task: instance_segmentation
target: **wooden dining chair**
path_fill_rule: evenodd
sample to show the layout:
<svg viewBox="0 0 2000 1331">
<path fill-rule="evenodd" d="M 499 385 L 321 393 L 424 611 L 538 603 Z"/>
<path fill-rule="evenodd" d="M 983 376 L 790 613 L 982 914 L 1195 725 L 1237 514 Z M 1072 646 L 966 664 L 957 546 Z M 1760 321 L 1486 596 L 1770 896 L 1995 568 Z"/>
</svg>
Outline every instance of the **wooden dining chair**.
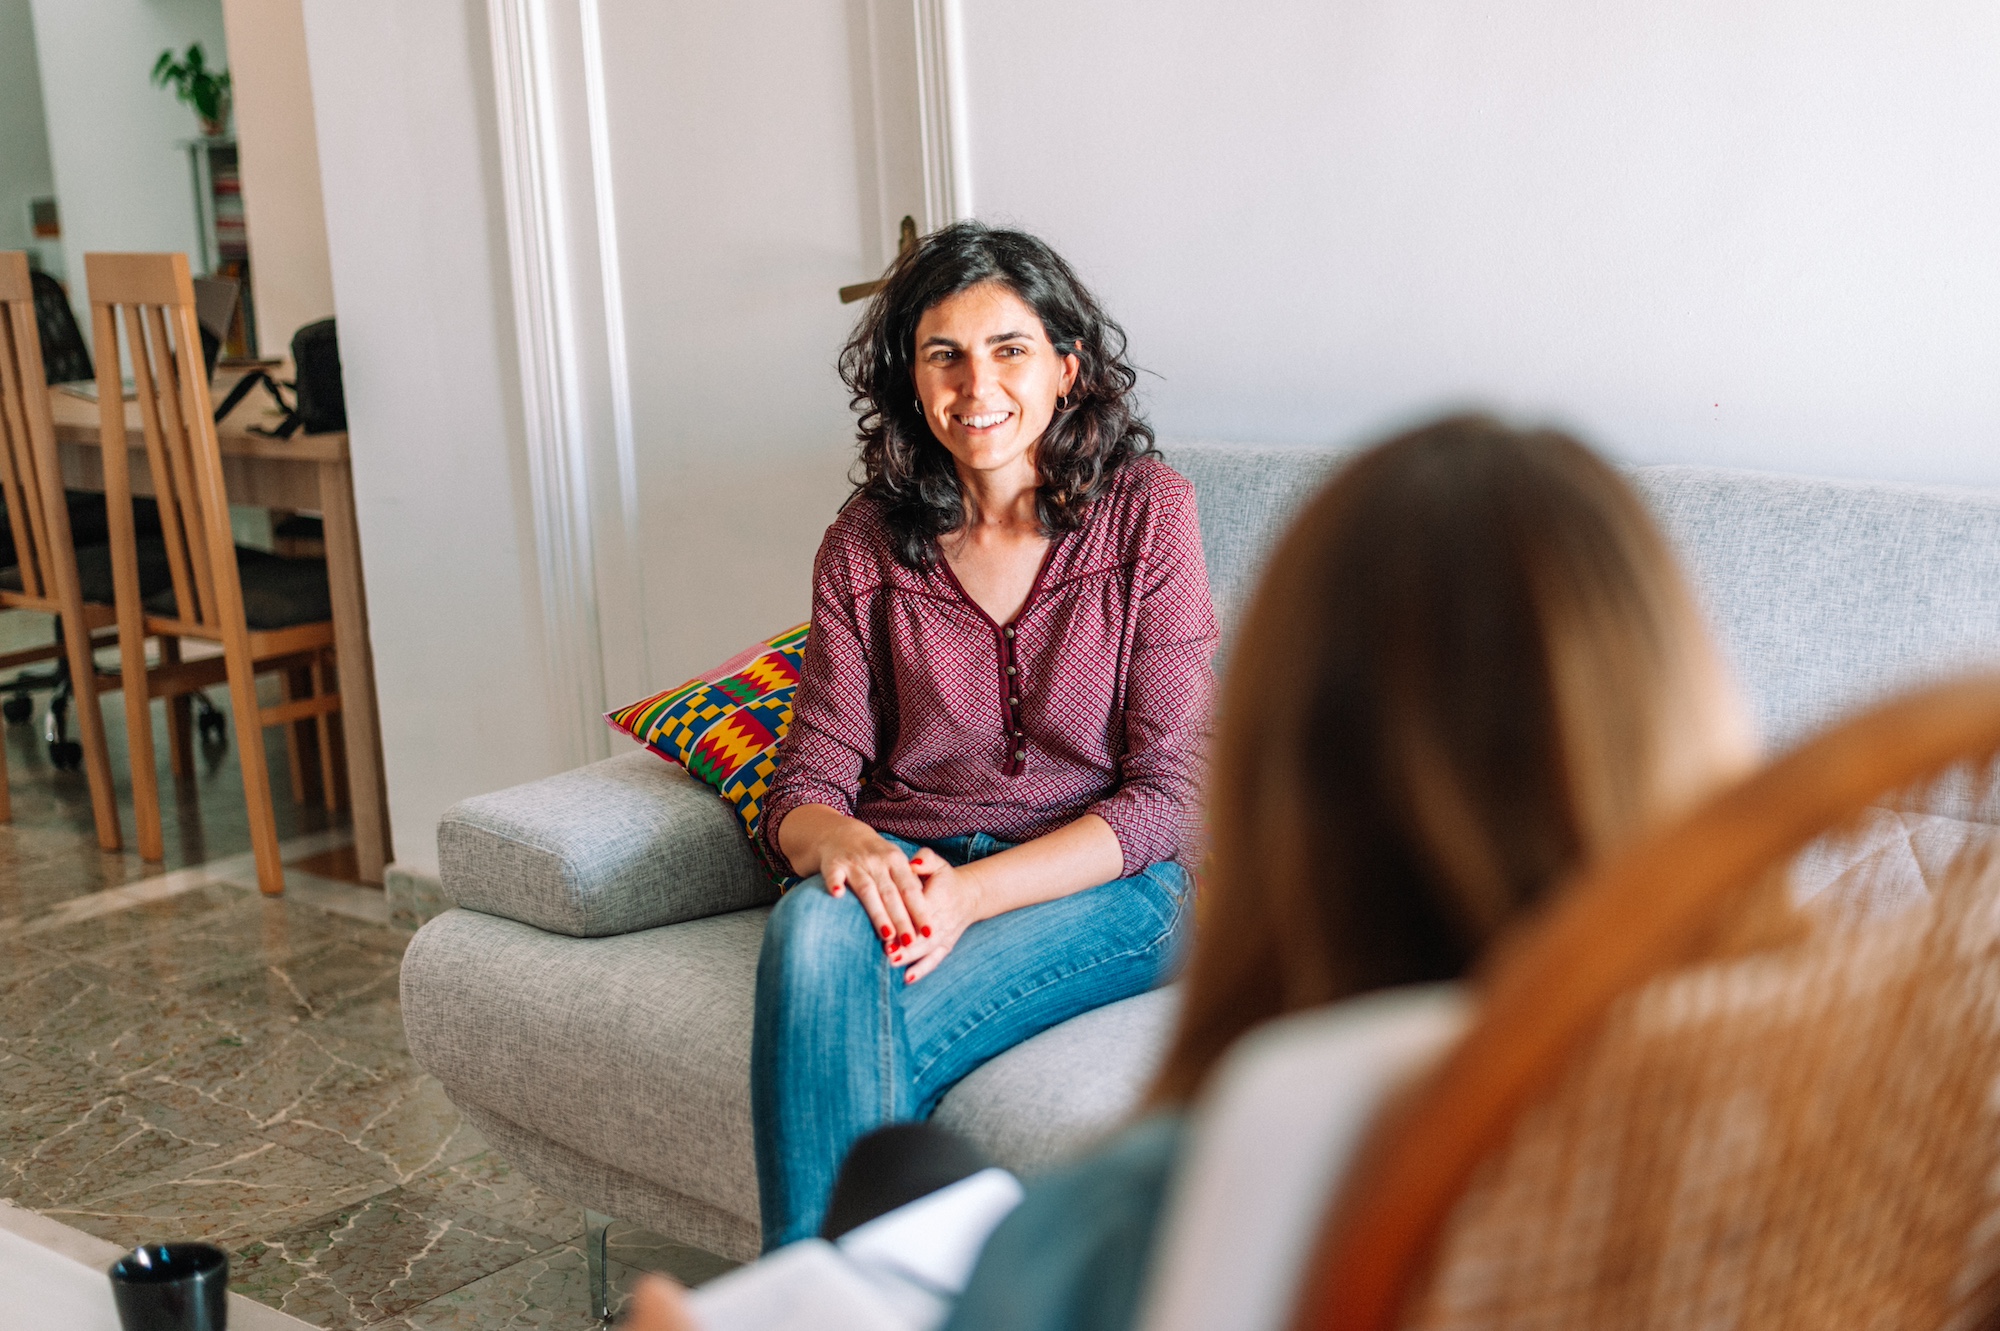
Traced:
<svg viewBox="0 0 2000 1331">
<path fill-rule="evenodd" d="M 2000 675 L 1934 686 L 1876 709 L 1799 747 L 1676 825 L 1587 873 L 1508 949 L 1486 980 L 1477 1022 L 1436 1071 L 1380 1129 L 1331 1210 L 1292 1325 L 1301 1331 L 1662 1325 L 1801 1326 L 1991 1326 L 2000 1320 L 2000 1242 L 1991 1180 L 2000 1176 L 2000 845 L 1992 778 L 2000 743 Z M 1913 834 L 1868 872 L 1922 876 L 1901 911 L 1794 912 L 1787 866 L 1888 816 L 1914 826 L 1943 799 L 1957 848 L 1921 867 Z M 1854 900 L 1885 900 L 1882 882 L 1863 882 Z"/>
<path fill-rule="evenodd" d="M 163 841 L 150 702 L 169 699 L 168 727 L 177 760 L 186 747 L 187 713 L 171 701 L 227 680 L 259 885 L 266 894 L 282 893 L 284 880 L 268 765 L 262 741 L 263 728 L 329 716 L 340 709 L 340 695 L 324 686 L 334 638 L 325 562 L 284 558 L 236 547 L 231 527 L 223 454 L 213 418 L 187 261 L 183 254 L 86 254 L 85 262 L 93 325 L 119 628 L 138 837 L 142 858 L 162 858 Z M 139 484 L 126 450 L 108 445 L 128 431 L 119 378 L 121 358 L 131 367 L 144 446 L 144 481 L 157 501 L 167 585 L 149 594 L 142 584 L 142 551 L 132 524 L 132 498 Z M 295 673 L 316 682 L 310 694 L 265 706 L 258 700 L 258 675 Z M 221 644 L 221 659 L 183 660 L 183 639 Z M 160 640 L 160 662 L 149 669 L 143 642 L 150 636 Z"/>
<path fill-rule="evenodd" d="M 60 470 L 36 315 L 36 292 L 25 252 L 0 251 L 0 488 L 11 523 L 15 563 L 0 572 L 0 609 L 33 610 L 58 616 L 60 643 L 0 655 L 0 670 L 61 657 L 66 663 L 73 693 L 83 759 L 100 848 L 113 851 L 121 848 L 118 811 L 93 661 L 94 631 L 115 625 L 116 615 L 110 600 L 85 601 Z M 11 821 L 4 746 L 0 744 L 0 820 Z"/>
</svg>

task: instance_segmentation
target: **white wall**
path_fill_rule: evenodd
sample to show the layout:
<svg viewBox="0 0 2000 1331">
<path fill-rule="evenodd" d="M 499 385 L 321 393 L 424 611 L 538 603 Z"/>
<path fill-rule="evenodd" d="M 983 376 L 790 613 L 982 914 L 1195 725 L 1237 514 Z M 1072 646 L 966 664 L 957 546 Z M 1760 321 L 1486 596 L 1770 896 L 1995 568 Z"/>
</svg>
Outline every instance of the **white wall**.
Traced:
<svg viewBox="0 0 2000 1331">
<path fill-rule="evenodd" d="M 854 426 L 833 362 L 861 307 L 839 305 L 837 288 L 878 275 L 881 260 L 859 184 L 866 88 L 857 88 L 855 62 L 861 59 L 853 7 L 803 0 L 744 7 L 679 0 L 604 0 L 605 79 L 627 316 L 644 540 L 644 591 L 654 688 L 666 687 L 808 616 L 811 555 L 845 495 Z"/>
<path fill-rule="evenodd" d="M 30 0 L 0 0 L 0 250 L 23 250 L 33 241 L 27 212 L 29 199 L 53 194 L 54 188 L 42 103 Z"/>
<path fill-rule="evenodd" d="M 199 134 L 195 113 L 149 80 L 151 69 L 162 49 L 182 50 L 199 40 L 212 65 L 227 62 L 220 0 L 33 0 L 35 36 L 51 156 L 63 227 L 65 262 L 74 279 L 71 296 L 81 308 L 85 299 L 83 253 L 102 250 L 181 251 L 198 255 L 198 236 L 187 156 L 176 143 Z"/>
<path fill-rule="evenodd" d="M 670 684 L 806 617 L 811 554 L 845 494 L 853 425 L 832 362 L 859 309 L 838 304 L 838 287 L 876 275 L 883 260 L 872 207 L 864 210 L 861 160 L 871 154 L 865 51 L 848 9 L 800 0 L 747 11 L 701 4 L 603 0 L 604 93 L 628 340 L 643 582 L 602 603 L 600 616 L 643 620 L 637 678 L 606 678 L 615 703 Z M 562 769 L 577 719 L 563 714 L 545 653 L 496 114 L 486 5 L 471 0 L 305 0 L 305 25 L 350 419 L 396 857 L 404 869 L 435 870 L 434 822 L 454 800 Z M 559 168 L 588 197 L 589 164 L 565 149 Z"/>
<path fill-rule="evenodd" d="M 1469 0 L 1246 0 L 1239 4 L 966 0 L 972 174 L 978 215 L 1041 231 L 1078 264 L 1129 330 L 1162 434 L 1277 441 L 1347 441 L 1448 401 L 1490 402 L 1565 418 L 1623 455 L 1807 472 L 2000 486 L 2000 8 L 1985 0 L 1688 0 L 1662 5 L 1536 0 L 1501 7 Z"/>
<path fill-rule="evenodd" d="M 223 0 L 240 155 L 241 188 L 250 247 L 257 321 L 264 355 L 286 355 L 292 334 L 300 326 L 333 314 L 333 299 L 301 0 Z"/>
<path fill-rule="evenodd" d="M 436 818 L 456 799 L 546 774 L 561 767 L 542 667 L 525 474 L 483 4 L 465 0 L 306 0 L 305 19 L 348 412 L 396 861 L 434 873 Z"/>
</svg>

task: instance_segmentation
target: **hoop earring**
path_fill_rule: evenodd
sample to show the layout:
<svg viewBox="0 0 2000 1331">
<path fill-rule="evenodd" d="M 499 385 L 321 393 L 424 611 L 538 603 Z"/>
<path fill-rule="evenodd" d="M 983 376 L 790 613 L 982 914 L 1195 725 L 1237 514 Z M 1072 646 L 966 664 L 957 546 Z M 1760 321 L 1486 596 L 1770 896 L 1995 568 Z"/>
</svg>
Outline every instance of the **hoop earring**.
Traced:
<svg viewBox="0 0 2000 1331">
<path fill-rule="evenodd" d="M 1063 411 L 1068 411 L 1068 394 L 1059 395 L 1057 406 L 1058 410 Z"/>
<path fill-rule="evenodd" d="M 920 396 L 913 398 L 916 411 L 920 417 L 925 417 L 925 408 Z"/>
</svg>

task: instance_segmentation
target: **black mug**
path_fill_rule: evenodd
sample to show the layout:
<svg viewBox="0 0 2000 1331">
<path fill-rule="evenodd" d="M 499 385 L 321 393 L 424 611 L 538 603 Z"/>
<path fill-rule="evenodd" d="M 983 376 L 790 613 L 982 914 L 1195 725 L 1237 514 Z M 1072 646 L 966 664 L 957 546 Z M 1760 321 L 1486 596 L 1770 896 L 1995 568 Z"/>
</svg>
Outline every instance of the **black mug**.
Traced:
<svg viewBox="0 0 2000 1331">
<path fill-rule="evenodd" d="M 228 1273 L 228 1256 L 216 1247 L 199 1243 L 142 1245 L 112 1264 L 108 1271 L 123 1331 L 222 1331 L 226 1328 Z"/>
</svg>

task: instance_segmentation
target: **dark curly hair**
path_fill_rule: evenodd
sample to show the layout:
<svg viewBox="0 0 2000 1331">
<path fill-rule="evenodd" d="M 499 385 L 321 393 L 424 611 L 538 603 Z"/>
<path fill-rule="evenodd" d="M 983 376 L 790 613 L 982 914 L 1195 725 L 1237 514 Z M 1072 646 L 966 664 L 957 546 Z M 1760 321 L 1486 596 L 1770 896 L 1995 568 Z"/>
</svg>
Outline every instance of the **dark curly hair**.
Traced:
<svg viewBox="0 0 2000 1331">
<path fill-rule="evenodd" d="M 1153 432 L 1135 410 L 1136 370 L 1126 361 L 1126 336 L 1053 249 L 1032 235 L 964 220 L 935 231 L 898 257 L 841 354 L 838 366 L 860 420 L 856 491 L 881 503 L 900 561 L 912 568 L 926 568 L 938 558 L 938 538 L 959 528 L 966 518 L 956 465 L 917 407 L 913 367 L 916 329 L 923 314 L 939 302 L 984 282 L 998 282 L 1037 313 L 1052 345 L 1081 362 L 1074 384 L 1037 445 L 1038 515 L 1044 533 L 1052 537 L 1078 528 L 1086 511 L 1126 463 L 1155 453 Z"/>
</svg>

